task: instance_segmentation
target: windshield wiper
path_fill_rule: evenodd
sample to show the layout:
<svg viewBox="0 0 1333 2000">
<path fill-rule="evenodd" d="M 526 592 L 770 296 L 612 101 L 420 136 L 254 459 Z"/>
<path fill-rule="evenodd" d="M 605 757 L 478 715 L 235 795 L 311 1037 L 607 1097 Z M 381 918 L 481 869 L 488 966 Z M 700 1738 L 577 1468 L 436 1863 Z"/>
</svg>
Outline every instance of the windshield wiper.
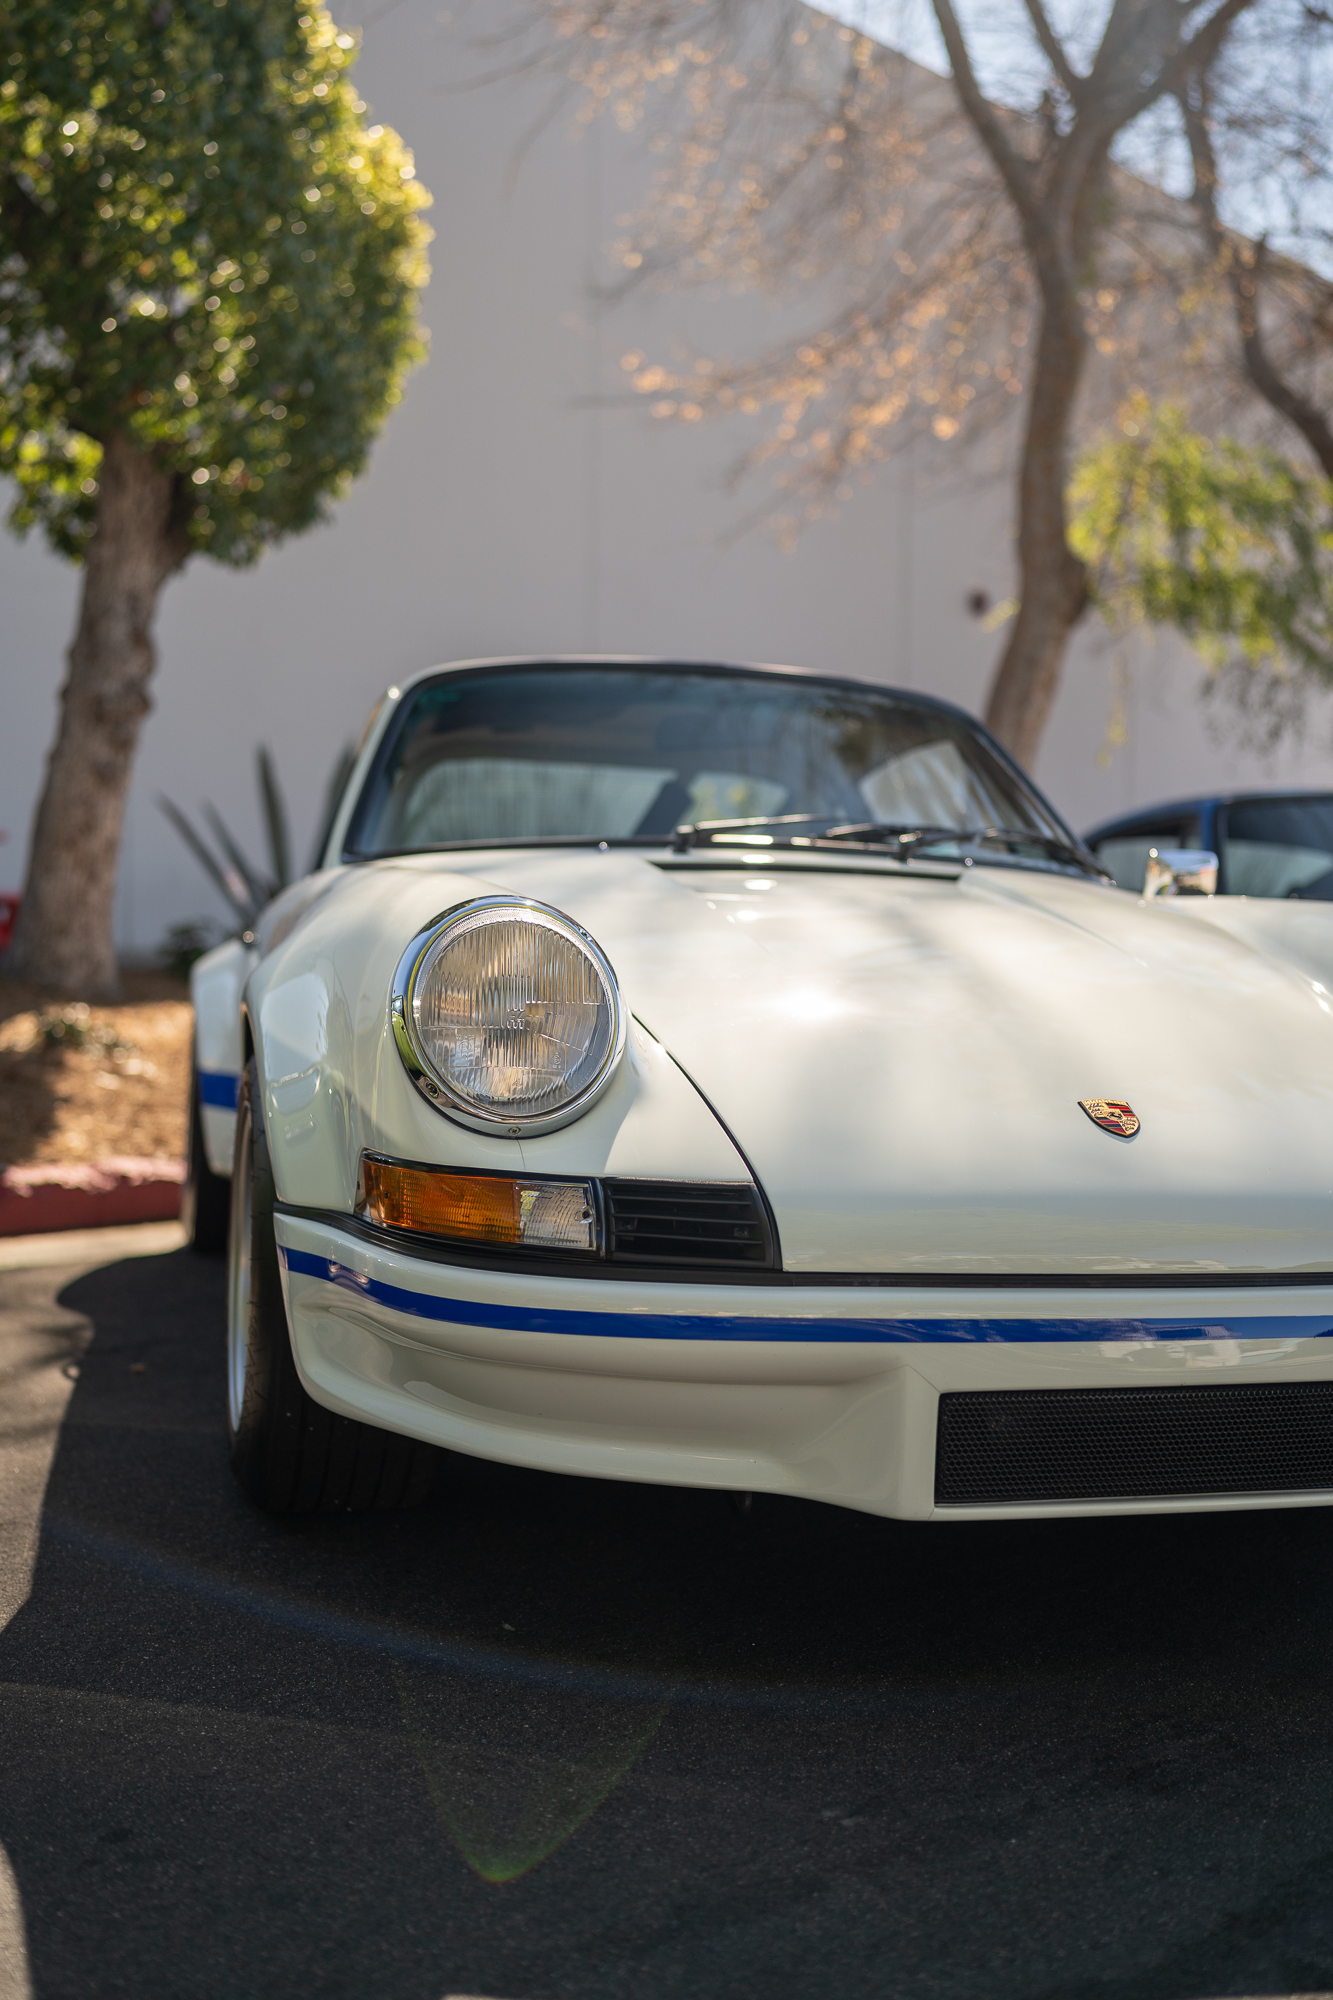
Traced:
<svg viewBox="0 0 1333 2000">
<path fill-rule="evenodd" d="M 927 823 L 849 823 L 828 826 L 821 839 L 841 844 L 879 848 L 884 847 L 903 860 L 910 860 L 922 847 L 971 839 L 976 831 Z"/>
<path fill-rule="evenodd" d="M 906 862 L 925 849 L 949 843 L 960 847 L 993 844 L 1038 846 L 1053 859 L 1109 881 L 1111 877 L 1085 851 L 1059 837 L 1033 829 L 989 825 L 961 828 L 925 823 L 838 822 L 827 816 L 793 814 L 680 824 L 675 830 L 672 849 L 681 854 L 700 844 L 772 846 L 776 844 L 797 845 L 806 850 L 833 847 L 882 852 Z M 787 831 L 796 827 L 818 829 L 805 835 Z"/>
<path fill-rule="evenodd" d="M 832 827 L 821 837 L 825 840 L 878 845 L 884 836 L 891 836 L 903 858 L 908 859 L 923 848 L 950 843 L 962 847 L 990 844 L 1038 846 L 1055 859 L 1107 879 L 1112 879 L 1084 850 L 1061 838 L 1032 828 L 1014 828 L 992 825 L 960 829 L 929 826 L 910 828 L 867 824 Z"/>
<path fill-rule="evenodd" d="M 773 845 L 773 834 L 767 830 L 803 826 L 826 828 L 836 823 L 827 815 L 790 814 L 773 816 L 763 816 L 677 824 L 672 835 L 673 852 L 685 853 L 694 845 L 707 843 Z"/>
<path fill-rule="evenodd" d="M 801 827 L 817 829 L 805 835 L 790 832 L 783 844 L 811 847 L 828 842 L 861 845 L 877 849 L 897 847 L 908 855 L 923 843 L 961 838 L 958 828 L 917 823 L 843 823 L 828 815 L 788 814 L 678 824 L 673 833 L 673 848 L 678 854 L 705 843 L 770 846 L 779 843 L 773 831 Z"/>
</svg>

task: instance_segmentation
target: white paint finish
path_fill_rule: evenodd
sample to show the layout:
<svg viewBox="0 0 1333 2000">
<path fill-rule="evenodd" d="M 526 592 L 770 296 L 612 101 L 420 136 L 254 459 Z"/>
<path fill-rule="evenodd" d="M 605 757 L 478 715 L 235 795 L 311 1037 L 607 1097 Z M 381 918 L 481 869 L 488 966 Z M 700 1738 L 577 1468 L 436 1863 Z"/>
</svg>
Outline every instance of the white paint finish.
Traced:
<svg viewBox="0 0 1333 2000">
<path fill-rule="evenodd" d="M 630 852 L 495 850 L 469 857 L 419 856 L 346 871 L 260 966 L 249 988 L 278 1190 L 285 1201 L 350 1211 L 360 1148 L 461 1167 L 734 1179 L 753 1171 L 774 1206 L 786 1268 L 799 1271 L 1187 1272 L 1328 1269 L 1333 1198 L 1333 1013 L 1311 980 L 1169 902 L 1146 903 L 1087 882 L 1010 869 L 934 870 L 661 866 Z M 536 896 L 575 917 L 606 949 L 641 1033 L 600 1104 L 562 1132 L 516 1141 L 469 1132 L 436 1113 L 409 1084 L 389 1031 L 392 972 L 408 940 L 441 910 L 495 887 Z M 1129 1142 L 1099 1131 L 1078 1109 L 1079 1098 L 1127 1096 L 1144 1124 Z M 683 1069 L 739 1147 L 739 1154 L 679 1071 Z"/>
<path fill-rule="evenodd" d="M 336 965 L 316 946 L 308 957 L 283 959 L 280 951 L 262 965 L 251 983 L 249 998 L 255 1029 L 255 1054 L 276 1188 L 280 1198 L 349 1213 L 354 1199 L 360 1120 L 349 1064 L 353 1049 L 351 1025 Z"/>
<path fill-rule="evenodd" d="M 223 1178 L 229 1178 L 233 1169 L 236 1123 L 236 1112 L 222 1107 L 204 1105 L 201 1111 L 201 1124 L 203 1133 L 205 1157 L 211 1172 Z"/>
<path fill-rule="evenodd" d="M 338 866 L 330 866 L 299 878 L 273 898 L 264 908 L 257 920 L 254 935 L 256 953 L 261 957 L 277 947 L 290 933 L 316 902 L 334 887 L 342 872 Z M 367 756 L 358 757 L 346 795 L 354 798 L 364 773 Z"/>
<path fill-rule="evenodd" d="M 631 1023 L 623 1062 L 609 1088 L 587 1116 L 555 1133 L 521 1141 L 525 1167 L 534 1172 L 620 1175 L 749 1183 L 750 1175 L 745 1162 L 710 1109 L 662 1045 L 636 1021 Z"/>
<path fill-rule="evenodd" d="M 384 862 L 342 873 L 260 964 L 248 987 L 275 1179 L 282 1200 L 346 1212 L 352 1209 L 359 1154 L 363 1148 L 401 1158 L 464 1167 L 549 1173 L 620 1174 L 732 1181 L 749 1180 L 747 1167 L 697 1091 L 643 1026 L 633 1025 L 616 1075 L 591 1110 L 574 1124 L 542 1137 L 514 1140 L 473 1132 L 435 1111 L 410 1084 L 391 1034 L 389 1002 L 394 969 L 412 937 L 440 911 L 483 891 L 485 879 L 454 867 L 454 856 L 429 862 Z"/>
<path fill-rule="evenodd" d="M 507 1334 L 435 1325 L 360 1303 L 335 1287 L 283 1270 L 284 1288 L 298 1369 L 309 1394 L 326 1407 L 463 1452 L 501 1462 L 612 1479 L 794 1494 L 910 1519 L 928 1513 L 936 1398 L 905 1355 L 891 1369 L 869 1365 L 863 1350 L 736 1347 L 726 1343 L 605 1340 Z M 308 1221 L 279 1217 L 279 1241 L 334 1255 L 360 1269 L 363 1247 Z M 424 1267 L 407 1259 L 387 1262 L 373 1250 L 363 1261 L 415 1285 Z M 494 1297 L 533 1295 L 534 1281 L 481 1276 Z M 644 1309 L 663 1310 L 662 1287 L 611 1286 L 623 1299 L 636 1292 Z M 430 1278 L 473 1291 L 476 1276 L 433 1268 Z M 543 1280 L 539 1292 L 549 1302 L 553 1283 Z"/>
<path fill-rule="evenodd" d="M 191 1000 L 195 1010 L 195 1056 L 200 1069 L 235 1075 L 242 1069 L 241 995 L 256 955 L 237 939 L 229 940 L 197 961 L 190 971 Z"/>
<path fill-rule="evenodd" d="M 724 489 L 724 470 L 759 434 L 748 420 L 675 429 L 606 401 L 624 390 L 620 356 L 635 349 L 670 363 L 680 350 L 735 359 L 812 320 L 813 302 L 642 292 L 600 317 L 589 310 L 588 280 L 615 276 L 607 251 L 648 172 L 638 142 L 606 124 L 582 142 L 557 118 L 506 179 L 545 98 L 523 82 L 469 90 L 454 87 L 476 63 L 465 46 L 487 9 L 469 9 L 462 29 L 443 29 L 433 0 L 404 0 L 368 22 L 357 78 L 374 116 L 401 128 L 435 197 L 435 281 L 425 297 L 434 358 L 414 376 L 362 479 L 324 527 L 239 574 L 199 560 L 166 589 L 159 629 L 161 666 L 128 814 L 116 928 L 124 945 L 151 950 L 169 923 L 223 906 L 153 803 L 163 791 L 191 810 L 211 798 L 254 852 L 263 846 L 252 765 L 255 742 L 271 744 L 290 800 L 299 850 L 314 836 L 328 770 L 386 683 L 442 657 L 588 648 L 707 657 L 787 659 L 939 692 L 978 708 L 1004 634 L 987 635 L 963 608 L 968 589 L 1013 593 L 1008 479 L 929 441 L 903 454 L 786 554 L 760 532 L 723 540 L 764 487 L 733 498 Z M 1333 782 L 1324 707 L 1274 763 L 1212 742 L 1193 696 L 1201 671 L 1176 642 L 1111 644 L 1091 622 L 1077 637 L 1036 775 L 1078 827 L 1163 796 L 1239 781 Z M 0 676 L 6 709 L 0 744 L 0 889 L 18 886 L 73 619 L 77 574 L 41 546 L 0 536 Z M 1125 682 L 1129 741 L 1101 764 L 1120 679 Z"/>
<path fill-rule="evenodd" d="M 1333 1261 L 1333 1020 L 1308 982 L 1168 903 L 1147 904 L 1098 885 L 1027 871 L 975 867 L 953 881 L 923 872 L 739 867 L 730 883 L 714 868 L 664 869 L 634 855 L 567 852 L 488 857 L 487 878 L 557 905 L 590 930 L 610 956 L 631 1009 L 689 1073 L 735 1137 L 776 1211 L 787 1269 L 862 1271 L 1171 1271 L 1327 1269 Z M 1127 1096 L 1144 1123 L 1136 1138 L 1122 1142 L 1092 1125 L 1078 1099 Z"/>
<path fill-rule="evenodd" d="M 703 1317 L 756 1317 L 785 1323 L 843 1320 L 854 1333 L 858 1322 L 940 1323 L 958 1332 L 943 1342 L 827 1341 L 555 1336 L 389 1315 L 411 1343 L 522 1367 L 560 1366 L 568 1371 L 654 1380 L 808 1383 L 854 1382 L 910 1361 L 938 1390 L 1013 1384 L 1016 1371 L 1033 1366 L 1040 1372 L 1020 1386 L 1115 1385 L 1143 1367 L 1180 1380 L 1195 1379 L 1198 1370 L 1274 1368 L 1278 1380 L 1307 1368 L 1333 1374 L 1333 1284 L 1153 1286 L 1066 1286 L 863 1284 L 654 1280 L 571 1269 L 557 1278 L 512 1268 L 484 1269 L 422 1257 L 321 1219 L 279 1215 L 279 1241 L 338 1261 L 357 1277 L 464 1304 L 597 1314 L 682 1315 L 692 1336 Z M 1084 1342 L 990 1342 L 986 1327 L 1012 1322 L 1084 1322 L 1101 1331 Z M 1148 1321 L 1220 1329 L 1205 1339 L 1141 1338 L 1124 1331 Z M 1279 1336 L 1280 1323 L 1314 1318 L 1327 1323 L 1331 1337 Z M 1243 1320 L 1264 1328 L 1240 1343 L 1226 1329 Z M 977 1367 L 992 1371 L 976 1384 Z M 975 1324 L 976 1339 L 962 1337 Z"/>
<path fill-rule="evenodd" d="M 488 1459 L 598 1477 L 798 1494 L 898 1518 L 1003 1518 L 1018 1513 L 1198 1511 L 1255 1504 L 1254 1498 L 962 1510 L 933 1508 L 934 1445 L 938 1394 L 951 1390 L 1125 1385 L 1147 1355 L 1154 1385 L 1243 1377 L 1250 1383 L 1333 1379 L 1333 1339 L 1277 1337 L 1272 1322 L 1333 1312 L 1333 1287 L 1136 1291 L 806 1287 L 656 1284 L 574 1276 L 563 1280 L 451 1267 L 412 1258 L 303 1218 L 278 1217 L 279 1242 L 338 1262 L 361 1277 L 446 1299 L 588 1313 L 682 1314 L 694 1329 L 710 1316 L 800 1320 L 835 1317 L 945 1322 L 1084 1319 L 1095 1325 L 1149 1317 L 1198 1324 L 1264 1322 L 1257 1337 L 1009 1343 L 985 1339 L 884 1343 L 677 1339 L 519 1332 L 403 1314 L 316 1278 L 283 1272 L 298 1368 L 311 1395 L 332 1409 Z M 1325 1504 L 1333 1495 L 1276 1496 L 1270 1504 Z"/>
<path fill-rule="evenodd" d="M 1333 1009 L 1333 904 L 1286 899 L 1263 899 L 1241 896 L 1181 898 L 1175 907 L 1182 916 L 1216 927 L 1272 959 L 1295 969 L 1323 1001 L 1326 1011 Z"/>
</svg>

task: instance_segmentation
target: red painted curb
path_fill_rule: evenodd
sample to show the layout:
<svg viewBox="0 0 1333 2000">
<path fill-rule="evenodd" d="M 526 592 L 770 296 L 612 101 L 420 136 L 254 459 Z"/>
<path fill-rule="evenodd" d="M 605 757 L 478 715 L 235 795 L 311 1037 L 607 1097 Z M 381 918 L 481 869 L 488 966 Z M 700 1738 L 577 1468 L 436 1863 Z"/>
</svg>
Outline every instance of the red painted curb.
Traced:
<svg viewBox="0 0 1333 2000">
<path fill-rule="evenodd" d="M 175 1219 L 179 1213 L 185 1162 L 172 1160 L 115 1158 L 82 1165 L 56 1165 L 6 1169 L 0 1173 L 0 1237 L 130 1223 Z"/>
</svg>

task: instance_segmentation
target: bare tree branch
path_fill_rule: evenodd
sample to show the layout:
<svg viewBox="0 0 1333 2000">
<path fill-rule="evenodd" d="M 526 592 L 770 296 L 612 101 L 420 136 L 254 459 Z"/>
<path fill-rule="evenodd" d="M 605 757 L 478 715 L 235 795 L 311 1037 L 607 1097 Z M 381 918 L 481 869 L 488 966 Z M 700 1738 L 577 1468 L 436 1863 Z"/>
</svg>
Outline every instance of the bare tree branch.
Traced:
<svg viewBox="0 0 1333 2000">
<path fill-rule="evenodd" d="M 1039 42 L 1061 84 L 1073 102 L 1077 103 L 1084 79 L 1078 75 L 1069 61 L 1063 46 L 1051 25 L 1040 0 L 1025 0 L 1026 9 Z"/>
<path fill-rule="evenodd" d="M 1207 67 L 1215 60 L 1235 22 L 1255 4 L 1257 0 L 1222 0 L 1222 4 L 1203 26 L 1179 48 L 1173 59 L 1164 66 L 1157 79 L 1138 93 L 1130 115 L 1136 118 L 1166 96 L 1174 96 L 1192 69 Z"/>
<path fill-rule="evenodd" d="M 1036 192 L 1031 165 L 1012 146 L 1001 117 L 981 91 L 951 0 L 933 0 L 934 12 L 944 40 L 958 94 L 969 119 L 987 147 L 1017 207 L 1026 220 L 1036 210 Z"/>
<path fill-rule="evenodd" d="M 1207 70 L 1197 70 L 1178 96 L 1193 167 L 1192 201 L 1218 270 L 1224 271 L 1233 300 L 1245 373 L 1260 396 L 1302 434 L 1328 478 L 1333 479 L 1333 427 L 1324 413 L 1282 376 L 1268 352 L 1261 323 L 1261 284 L 1267 257 L 1265 241 L 1247 245 L 1224 229 L 1217 209 L 1218 167 L 1210 126 L 1210 96 Z"/>
<path fill-rule="evenodd" d="M 518 0 L 558 29 L 549 61 L 585 91 L 585 112 L 608 106 L 628 125 L 659 103 L 662 170 L 640 219 L 613 248 L 629 283 L 714 283 L 824 299 L 814 328 L 750 359 L 625 357 L 630 384 L 659 420 L 695 422 L 709 412 L 773 419 L 735 464 L 736 476 L 764 468 L 789 511 L 767 515 L 787 533 L 844 500 L 903 437 L 974 438 L 1024 415 L 1016 494 L 1019 611 L 998 664 L 987 714 L 1021 759 L 1034 756 L 1057 686 L 1068 639 L 1087 602 L 1085 573 L 1068 539 L 1064 491 L 1076 428 L 1143 379 L 1148 349 L 1183 364 L 1188 338 L 1195 386 L 1221 376 L 1224 358 L 1196 328 L 1174 332 L 1185 265 L 1198 275 L 1197 234 L 1161 196 L 1111 165 L 1115 140 L 1165 92 L 1187 49 L 1214 50 L 1252 0 L 1220 0 L 1193 38 L 1186 32 L 1199 0 L 1109 0 L 1096 53 L 1076 66 L 1043 0 L 1024 0 L 1032 39 L 1066 99 L 1057 116 L 996 105 L 979 84 L 975 45 L 952 0 L 932 0 L 953 73 L 941 81 L 842 22 L 788 0 Z"/>
</svg>

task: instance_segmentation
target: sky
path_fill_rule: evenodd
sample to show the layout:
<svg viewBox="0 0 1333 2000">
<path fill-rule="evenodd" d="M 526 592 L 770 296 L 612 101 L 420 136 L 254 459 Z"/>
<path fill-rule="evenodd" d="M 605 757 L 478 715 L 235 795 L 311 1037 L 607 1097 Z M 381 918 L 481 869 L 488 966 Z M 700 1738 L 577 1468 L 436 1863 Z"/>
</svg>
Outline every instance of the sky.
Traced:
<svg viewBox="0 0 1333 2000">
<path fill-rule="evenodd" d="M 1227 88 L 1234 119 L 1222 142 L 1229 151 L 1222 203 L 1226 220 L 1250 236 L 1267 235 L 1274 245 L 1333 277 L 1333 24 L 1302 0 L 1259 0 L 1235 30 Z M 1018 0 L 960 0 L 958 10 L 982 85 L 997 102 L 1035 108 L 1050 75 Z M 930 0 L 830 0 L 829 11 L 943 75 L 949 66 Z M 1175 105 L 1168 101 L 1122 133 L 1114 154 L 1123 166 L 1178 196 L 1187 196 L 1192 181 L 1189 161 Z M 1108 11 L 1106 1 L 1091 7 L 1076 0 L 1048 0 L 1048 12 L 1078 68 L 1090 63 Z M 1294 171 L 1274 172 L 1274 149 L 1267 133 L 1244 131 L 1265 91 L 1282 105 L 1287 136 L 1302 162 Z M 1199 19 L 1213 10 L 1206 0 Z"/>
</svg>

